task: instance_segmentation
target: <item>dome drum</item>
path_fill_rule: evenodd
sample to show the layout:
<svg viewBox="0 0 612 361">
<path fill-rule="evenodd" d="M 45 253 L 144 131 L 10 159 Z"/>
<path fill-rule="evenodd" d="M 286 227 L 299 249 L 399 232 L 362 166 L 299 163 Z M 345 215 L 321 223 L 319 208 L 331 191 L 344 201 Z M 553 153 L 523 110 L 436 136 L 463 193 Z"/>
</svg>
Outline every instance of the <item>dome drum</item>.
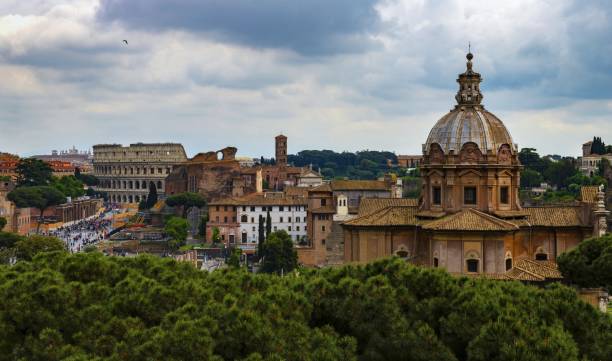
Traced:
<svg viewBox="0 0 612 361">
<path fill-rule="evenodd" d="M 424 212 L 453 213 L 466 208 L 473 208 L 486 213 L 516 211 L 521 209 L 519 198 L 519 186 L 521 166 L 518 157 L 518 148 L 502 121 L 481 105 L 482 96 L 479 85 L 481 81 L 480 74 L 473 71 L 471 61 L 472 55 L 468 54 L 467 70 L 458 77 L 459 88 L 456 98 L 458 105 L 436 122 L 423 146 L 423 161 L 421 165 L 422 187 L 422 198 L 419 209 Z"/>
</svg>

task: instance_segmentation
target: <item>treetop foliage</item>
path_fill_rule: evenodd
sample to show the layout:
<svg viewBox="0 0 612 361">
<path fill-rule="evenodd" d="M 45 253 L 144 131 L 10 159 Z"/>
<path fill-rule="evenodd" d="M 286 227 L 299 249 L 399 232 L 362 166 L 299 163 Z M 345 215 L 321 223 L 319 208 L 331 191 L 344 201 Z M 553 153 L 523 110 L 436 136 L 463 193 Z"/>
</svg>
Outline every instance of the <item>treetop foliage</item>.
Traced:
<svg viewBox="0 0 612 361">
<path fill-rule="evenodd" d="M 84 187 L 82 182 L 74 176 L 65 176 L 61 177 L 52 177 L 51 180 L 50 186 L 57 189 L 61 192 L 67 197 L 76 198 L 85 195 Z"/>
<path fill-rule="evenodd" d="M 34 158 L 21 158 L 16 168 L 17 178 L 17 186 L 46 186 L 50 184 L 53 171 L 49 164 L 41 160 Z"/>
<path fill-rule="evenodd" d="M 607 147 L 605 144 L 602 140 L 601 137 L 594 137 L 593 140 L 591 147 L 591 154 L 595 154 L 602 155 L 610 153 L 612 153 L 612 146 L 608 145 Z"/>
<path fill-rule="evenodd" d="M 612 291 L 612 235 L 605 235 L 607 236 L 596 238 L 591 238 L 580 242 L 576 248 L 562 254 L 557 258 L 557 262 L 562 273 L 565 279 L 574 284 L 583 287 L 591 288 L 602 287 Z"/>
<path fill-rule="evenodd" d="M 525 168 L 521 175 L 521 188 L 528 188 L 536 187 L 545 182 L 556 187 L 560 193 L 550 192 L 543 200 L 553 202 L 567 200 L 574 200 L 580 193 L 581 186 L 607 184 L 607 180 L 598 174 L 591 177 L 585 175 L 579 170 L 575 159 L 571 157 L 540 157 L 535 148 L 522 148 L 518 156 L 521 163 Z"/>
<path fill-rule="evenodd" d="M 191 207 L 203 208 L 207 203 L 205 199 L 201 194 L 192 192 L 186 192 L 178 194 L 167 197 L 165 201 L 166 205 L 173 207 L 178 206 L 182 207 L 182 214 L 184 218 Z"/>
<path fill-rule="evenodd" d="M 359 360 L 363 361 L 384 360 L 538 360 L 607 360 L 612 350 L 612 319 L 577 298 L 574 290 L 557 284 L 541 289 L 516 283 L 453 277 L 441 270 L 413 267 L 398 259 L 389 259 L 365 265 L 300 271 L 284 275 L 251 274 L 241 269 L 226 269 L 209 273 L 199 271 L 189 264 L 151 256 L 128 258 L 104 256 L 97 252 L 70 255 L 64 251 L 36 255 L 31 262 L 20 262 L 12 267 L 0 267 L 0 360 L 297 360 Z"/>
<path fill-rule="evenodd" d="M 170 245 L 172 249 L 177 249 L 184 245 L 188 235 L 189 224 L 187 220 L 183 218 L 177 217 L 170 217 L 167 221 L 165 225 L 164 231 L 166 235 L 170 237 Z"/>
<path fill-rule="evenodd" d="M 297 268 L 298 262 L 297 252 L 294 248 L 293 242 L 290 235 L 284 230 L 280 230 L 271 233 L 266 239 L 261 248 L 261 256 L 263 259 L 261 271 L 263 272 L 280 274 L 284 273 L 288 273 Z"/>
<path fill-rule="evenodd" d="M 30 187 L 19 187 L 8 193 L 7 198 L 16 204 L 16 206 L 21 208 L 26 207 L 31 207 L 39 209 L 42 213 L 47 207 L 60 204 L 65 202 L 66 198 L 64 194 L 56 188 L 49 186 L 34 186 Z"/>
<path fill-rule="evenodd" d="M 389 171 L 388 160 L 397 165 L 397 157 L 393 152 L 383 151 L 374 151 L 366 150 L 353 153 L 349 152 L 338 153 L 331 150 L 303 150 L 296 154 L 288 156 L 288 161 L 296 166 L 307 166 L 311 165 L 316 169 L 320 169 L 322 174 L 329 179 L 340 177 L 347 177 L 350 179 L 375 179 L 383 175 Z"/>
</svg>

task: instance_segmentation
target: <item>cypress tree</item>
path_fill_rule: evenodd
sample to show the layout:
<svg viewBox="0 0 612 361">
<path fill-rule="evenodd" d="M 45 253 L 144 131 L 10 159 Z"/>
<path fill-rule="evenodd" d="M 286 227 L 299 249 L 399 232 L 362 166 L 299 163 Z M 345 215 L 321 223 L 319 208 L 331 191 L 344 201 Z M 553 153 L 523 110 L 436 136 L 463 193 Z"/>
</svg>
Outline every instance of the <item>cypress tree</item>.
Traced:
<svg viewBox="0 0 612 361">
<path fill-rule="evenodd" d="M 260 214 L 259 217 L 258 239 L 258 249 L 257 254 L 258 252 L 258 257 L 261 258 L 263 253 L 263 246 L 265 239 L 265 224 L 264 220 L 263 215 Z"/>
<path fill-rule="evenodd" d="M 269 210 L 268 210 L 266 218 L 266 239 L 269 237 L 272 232 L 272 223 L 270 214 Z"/>
<path fill-rule="evenodd" d="M 157 202 L 158 201 L 157 188 L 154 182 L 150 182 L 149 187 L 149 193 L 147 199 L 147 209 L 149 209 L 153 207 Z"/>
</svg>

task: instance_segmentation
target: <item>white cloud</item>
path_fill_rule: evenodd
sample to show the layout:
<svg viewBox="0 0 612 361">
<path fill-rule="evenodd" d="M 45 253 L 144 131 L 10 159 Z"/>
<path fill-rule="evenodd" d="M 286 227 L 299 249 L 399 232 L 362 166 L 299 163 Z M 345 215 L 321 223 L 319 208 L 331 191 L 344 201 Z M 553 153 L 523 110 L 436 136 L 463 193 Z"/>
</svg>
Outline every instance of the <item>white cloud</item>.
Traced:
<svg viewBox="0 0 612 361">
<path fill-rule="evenodd" d="M 325 148 L 339 150 L 381 149 L 418 154 L 431 126 L 454 105 L 455 78 L 464 69 L 466 41 L 473 42 L 476 70 L 482 73 L 486 107 L 504 120 L 518 145 L 536 147 L 543 153 L 577 154 L 583 141 L 597 135 L 612 143 L 611 90 L 604 88 L 611 65 L 605 57 L 591 58 L 581 52 L 605 50 L 610 14 L 594 4 L 577 8 L 574 1 L 462 1 L 384 0 L 377 6 L 382 26 L 367 35 L 381 46 L 351 53 L 305 55 L 291 49 L 222 41 L 178 28 L 160 31 L 134 30 L 121 24 L 96 22 L 97 0 L 56 1 L 1 2 L 0 10 L 0 119 L 0 150 L 30 154 L 76 145 L 85 149 L 96 143 L 150 141 L 171 141 L 184 143 L 190 154 L 235 145 L 241 154 L 256 156 L 273 154 L 273 136 L 280 132 L 288 134 L 290 151 Z M 601 44 L 585 44 L 579 41 L 583 31 Z"/>
</svg>

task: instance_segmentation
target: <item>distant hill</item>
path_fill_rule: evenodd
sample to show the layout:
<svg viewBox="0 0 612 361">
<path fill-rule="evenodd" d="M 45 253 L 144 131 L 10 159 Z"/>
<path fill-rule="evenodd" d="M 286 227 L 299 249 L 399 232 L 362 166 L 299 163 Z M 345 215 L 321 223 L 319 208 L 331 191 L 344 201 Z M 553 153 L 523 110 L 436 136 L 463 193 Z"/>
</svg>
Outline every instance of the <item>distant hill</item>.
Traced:
<svg viewBox="0 0 612 361">
<path fill-rule="evenodd" d="M 344 152 L 340 153 L 330 150 L 304 150 L 294 155 L 289 155 L 288 161 L 296 166 L 307 166 L 312 165 L 313 169 L 318 170 L 328 179 L 338 178 L 361 179 L 376 179 L 391 171 L 394 171 L 394 166 L 397 165 L 397 154 L 387 151 L 374 151 L 366 150 L 355 152 Z"/>
</svg>

